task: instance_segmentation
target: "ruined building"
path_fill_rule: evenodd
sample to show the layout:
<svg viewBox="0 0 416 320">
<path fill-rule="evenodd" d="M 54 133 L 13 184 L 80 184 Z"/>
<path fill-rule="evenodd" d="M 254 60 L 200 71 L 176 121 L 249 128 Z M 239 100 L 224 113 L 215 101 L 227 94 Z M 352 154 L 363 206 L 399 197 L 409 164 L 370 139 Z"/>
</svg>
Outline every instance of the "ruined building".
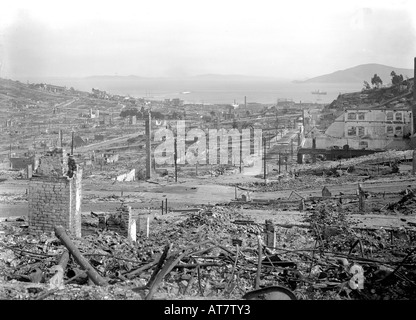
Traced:
<svg viewBox="0 0 416 320">
<path fill-rule="evenodd" d="M 324 154 L 328 159 L 347 158 L 390 149 L 399 150 L 405 150 L 413 148 L 415 144 L 415 128 L 413 116 L 414 98 L 414 79 L 408 79 L 397 85 L 376 89 L 340 95 L 328 108 L 332 110 L 343 111 L 323 133 L 316 130 L 310 129 L 308 138 L 298 154 L 298 162 L 302 161 L 302 156 L 306 154 L 313 155 Z"/>
<path fill-rule="evenodd" d="M 54 232 L 54 225 L 61 225 L 76 237 L 81 237 L 81 214 L 82 186 L 82 170 L 65 152 L 62 148 L 56 148 L 39 159 L 39 166 L 29 181 L 28 209 L 29 217 L 29 228 L 32 233 L 45 232 Z"/>
<path fill-rule="evenodd" d="M 381 107 L 360 107 L 356 109 L 345 109 L 345 112 L 335 120 L 326 131 L 324 135 L 316 137 L 316 143 L 318 148 L 341 148 L 346 145 L 353 149 L 393 149 L 400 150 L 408 149 L 410 140 L 405 138 L 409 138 L 412 131 L 412 123 L 411 110 L 407 105 L 403 105 L 392 108 Z"/>
</svg>

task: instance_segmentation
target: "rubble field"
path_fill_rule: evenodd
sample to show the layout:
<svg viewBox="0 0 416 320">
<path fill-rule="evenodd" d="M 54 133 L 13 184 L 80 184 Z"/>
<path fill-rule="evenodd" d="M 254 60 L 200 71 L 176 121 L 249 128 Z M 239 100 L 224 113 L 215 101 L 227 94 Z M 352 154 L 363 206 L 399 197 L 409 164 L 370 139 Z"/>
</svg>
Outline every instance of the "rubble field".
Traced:
<svg viewBox="0 0 416 320">
<path fill-rule="evenodd" d="M 29 234 L 24 220 L 1 223 L 0 244 L 0 298 L 33 300 L 48 299 L 207 299 L 239 299 L 257 287 L 282 286 L 291 290 L 298 299 L 384 300 L 393 299 L 414 299 L 416 280 L 414 233 L 409 229 L 355 228 L 354 223 L 348 222 L 345 213 L 335 210 L 322 203 L 312 210 L 307 210 L 301 216 L 301 224 L 275 224 L 275 247 L 268 247 L 264 240 L 265 225 L 264 220 L 254 219 L 236 206 L 208 206 L 195 213 L 156 216 L 151 222 L 149 236 L 139 229 L 137 242 L 132 242 L 113 231 L 94 229 L 82 238 L 71 238 L 74 244 L 104 280 L 106 285 L 95 285 L 71 255 L 58 285 L 51 280 L 59 274 L 55 269 L 67 249 L 53 233 L 37 237 Z M 94 225 L 94 217 L 85 215 L 83 224 Z"/>
<path fill-rule="evenodd" d="M 244 179 L 239 176 L 214 176 L 201 181 L 189 178 L 174 185 L 159 179 L 144 189 L 139 185 L 133 188 L 145 191 L 135 196 L 128 193 L 130 185 L 125 184 L 126 195 L 115 195 L 120 189 L 120 185 L 109 183 L 105 184 L 86 179 L 85 202 L 106 203 L 116 206 L 143 201 L 146 207 L 168 195 L 173 198 L 169 213 L 160 215 L 159 210 L 133 209 L 138 216 L 137 241 L 132 241 L 112 229 L 100 227 L 96 212 L 82 213 L 82 238 L 69 237 L 73 246 L 92 268 L 82 267 L 78 256 L 68 252 L 69 248 L 57 231 L 36 236 L 30 233 L 26 217 L 7 217 L 0 221 L 0 299 L 47 300 L 71 300 L 76 299 L 107 300 L 182 300 L 245 299 L 257 289 L 287 290 L 285 298 L 307 300 L 415 300 L 416 273 L 415 240 L 416 180 L 411 174 L 393 166 L 394 161 L 384 164 L 385 171 L 363 175 L 360 169 L 367 165 L 366 161 L 378 162 L 381 155 L 330 166 L 304 166 L 297 174 L 287 173 L 267 182 L 256 178 Z M 251 190 L 251 198 L 244 201 L 240 198 L 208 205 L 197 202 L 199 195 L 220 188 L 230 188 L 237 185 L 240 191 Z M 25 197 L 16 177 L 5 172 L 1 175 L 16 188 L 3 196 L 5 203 L 25 203 Z M 362 185 L 364 206 L 360 207 L 360 199 L 357 193 L 358 184 Z M 192 209 L 171 210 L 179 203 L 187 203 Z M 260 299 L 269 299 L 265 293 Z M 213 192 L 211 201 L 217 198 Z M 109 206 L 106 213 L 111 214 Z"/>
</svg>

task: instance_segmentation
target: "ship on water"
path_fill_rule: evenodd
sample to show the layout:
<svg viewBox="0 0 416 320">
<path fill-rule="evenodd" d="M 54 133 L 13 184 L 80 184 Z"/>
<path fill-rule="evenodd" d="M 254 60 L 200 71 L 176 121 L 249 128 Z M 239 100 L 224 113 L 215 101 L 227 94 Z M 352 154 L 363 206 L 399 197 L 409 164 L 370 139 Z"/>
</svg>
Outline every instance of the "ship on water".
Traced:
<svg viewBox="0 0 416 320">
<path fill-rule="evenodd" d="M 319 89 L 315 91 L 312 91 L 312 94 L 322 95 L 326 95 L 328 93 L 326 92 L 320 91 Z"/>
</svg>

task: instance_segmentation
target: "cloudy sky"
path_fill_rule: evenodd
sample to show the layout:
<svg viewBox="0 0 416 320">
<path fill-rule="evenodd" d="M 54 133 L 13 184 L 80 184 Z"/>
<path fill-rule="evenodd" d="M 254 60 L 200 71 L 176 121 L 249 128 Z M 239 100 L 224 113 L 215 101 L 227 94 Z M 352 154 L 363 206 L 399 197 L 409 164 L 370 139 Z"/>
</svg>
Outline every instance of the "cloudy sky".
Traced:
<svg viewBox="0 0 416 320">
<path fill-rule="evenodd" d="M 181 76 L 211 73 L 222 74 L 239 74 L 294 79 L 303 79 L 367 63 L 378 63 L 401 68 L 413 68 L 413 60 L 416 55 L 416 0 L 313 0 L 250 0 L 191 0 L 103 1 L 79 0 L 63 1 L 54 0 L 22 1 L 11 1 L 0 10 L 0 77 L 23 80 L 27 77 L 59 76 L 74 77 L 98 75 Z"/>
</svg>

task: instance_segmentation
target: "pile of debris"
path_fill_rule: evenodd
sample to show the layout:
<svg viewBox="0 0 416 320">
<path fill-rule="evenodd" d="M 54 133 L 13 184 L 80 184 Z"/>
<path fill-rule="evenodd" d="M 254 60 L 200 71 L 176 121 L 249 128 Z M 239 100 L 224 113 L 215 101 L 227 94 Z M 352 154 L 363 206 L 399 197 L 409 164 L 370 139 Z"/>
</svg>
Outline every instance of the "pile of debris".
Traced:
<svg viewBox="0 0 416 320">
<path fill-rule="evenodd" d="M 344 175 L 336 177 L 327 176 L 318 178 L 314 175 L 308 175 L 304 174 L 306 175 L 299 176 L 294 179 L 288 175 L 283 177 L 276 181 L 275 180 L 269 181 L 266 184 L 264 181 L 250 182 L 239 184 L 239 186 L 247 188 L 254 190 L 258 192 L 268 192 L 288 190 L 305 190 L 315 188 L 320 185 L 327 185 L 325 186 L 344 184 L 354 182 L 361 182 L 366 180 L 366 177 L 360 177 L 349 175 Z"/>
<path fill-rule="evenodd" d="M 197 213 L 193 213 L 173 223 L 165 216 L 153 219 L 149 238 L 139 232 L 138 242 L 133 242 L 111 230 L 98 230 L 81 238 L 71 238 L 56 226 L 54 234 L 46 234 L 36 237 L 28 233 L 26 229 L 14 226 L 4 226 L 0 239 L 0 298 L 5 299 L 205 299 L 240 299 L 247 296 L 254 289 L 268 289 L 283 286 L 294 299 L 415 299 L 416 278 L 414 250 L 408 240 L 398 238 L 392 243 L 386 230 L 357 230 L 347 223 L 342 213 L 329 211 L 322 207 L 305 216 L 311 227 L 275 227 L 275 242 L 272 246 L 263 238 L 267 230 L 264 224 L 255 223 L 234 207 L 207 206 Z M 85 268 L 86 262 L 92 268 Z"/>
</svg>

